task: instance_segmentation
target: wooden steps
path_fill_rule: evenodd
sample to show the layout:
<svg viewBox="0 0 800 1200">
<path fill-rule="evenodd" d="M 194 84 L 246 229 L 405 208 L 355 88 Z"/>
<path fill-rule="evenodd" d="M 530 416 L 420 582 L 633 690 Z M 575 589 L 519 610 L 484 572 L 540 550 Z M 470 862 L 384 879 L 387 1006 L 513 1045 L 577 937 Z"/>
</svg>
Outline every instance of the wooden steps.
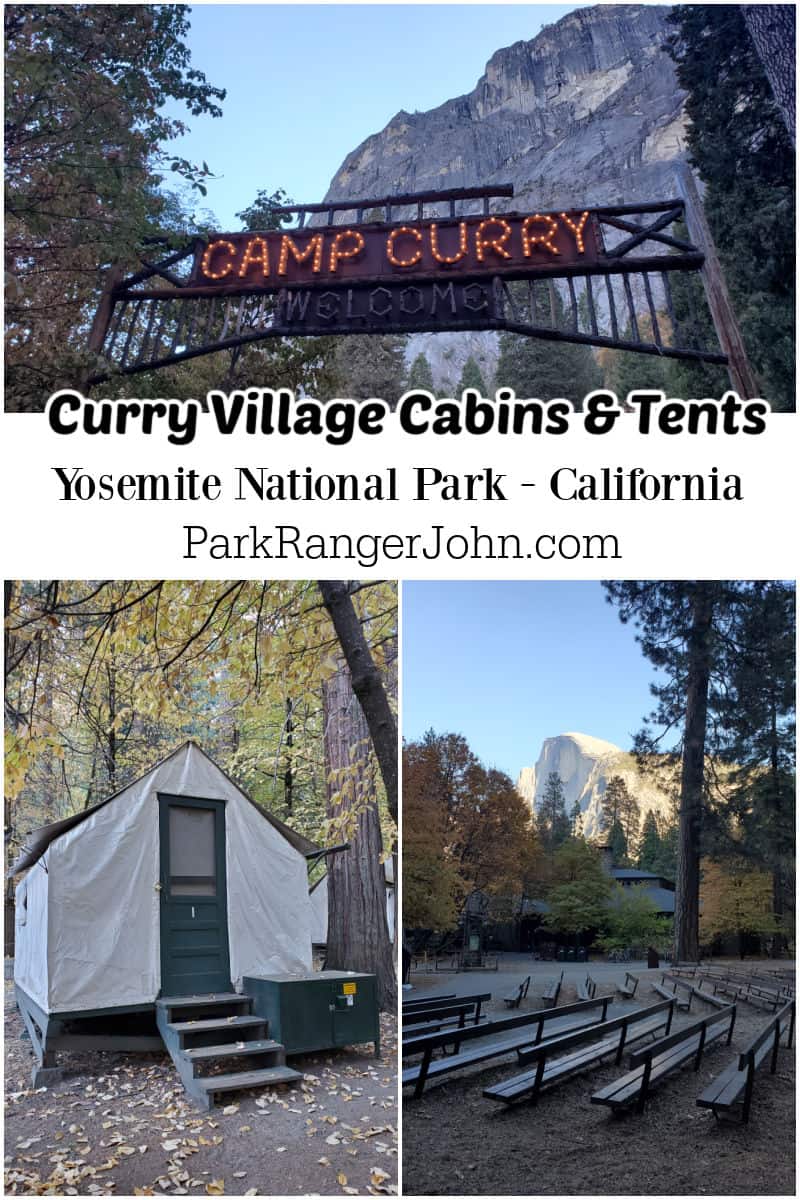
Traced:
<svg viewBox="0 0 800 1200">
<path fill-rule="evenodd" d="M 202 1008 L 219 1004 L 249 1004 L 250 998 L 238 993 L 233 992 L 229 993 L 217 993 L 177 996 L 161 996 L 157 1001 L 158 1005 L 169 1009 L 179 1007 L 197 1007 Z"/>
<path fill-rule="evenodd" d="M 261 1039 L 238 1043 L 229 1043 L 191 1048 L 183 1051 L 186 1058 L 193 1062 L 209 1060 L 222 1057 L 231 1057 L 261 1054 L 284 1048 L 282 1044 L 270 1039 Z"/>
<path fill-rule="evenodd" d="M 156 1017 L 159 1030 L 186 1090 L 196 1103 L 206 1109 L 213 1107 L 217 1094 L 257 1087 L 300 1082 L 302 1074 L 286 1066 L 284 1045 L 268 1037 L 268 1021 L 252 1014 L 252 997 L 236 993 L 216 993 L 205 995 L 160 997 L 156 1005 Z"/>
<path fill-rule="evenodd" d="M 303 1079 L 302 1074 L 284 1065 L 245 1072 L 207 1076 L 197 1079 L 198 1085 L 209 1095 L 218 1092 L 229 1091 L 262 1086 L 271 1086 L 275 1084 L 297 1082 Z"/>
<path fill-rule="evenodd" d="M 248 1015 L 234 1015 L 226 1018 L 219 1018 L 170 1022 L 171 1027 L 177 1034 L 195 1034 L 219 1030 L 222 1031 L 227 1030 L 238 1031 L 246 1028 L 265 1027 L 266 1022 L 261 1018 Z"/>
</svg>

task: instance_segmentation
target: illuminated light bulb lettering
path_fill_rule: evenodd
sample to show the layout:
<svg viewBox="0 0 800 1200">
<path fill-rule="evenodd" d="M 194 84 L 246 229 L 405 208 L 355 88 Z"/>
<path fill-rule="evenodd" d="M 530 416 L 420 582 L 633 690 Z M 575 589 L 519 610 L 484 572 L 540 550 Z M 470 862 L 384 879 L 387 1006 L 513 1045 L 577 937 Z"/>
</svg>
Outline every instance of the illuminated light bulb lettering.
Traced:
<svg viewBox="0 0 800 1200">
<path fill-rule="evenodd" d="M 287 275 L 289 254 L 291 254 L 297 264 L 302 264 L 312 258 L 312 270 L 314 274 L 319 273 L 322 267 L 323 241 L 322 235 L 315 235 L 308 242 L 305 248 L 301 249 L 288 234 L 284 234 L 281 241 L 278 269 L 278 275 Z"/>
<path fill-rule="evenodd" d="M 232 258 L 219 270 L 213 270 L 212 261 L 219 250 L 224 249 L 227 254 L 234 256 L 236 252 L 236 246 L 226 239 L 220 239 L 209 243 L 206 248 L 202 257 L 200 267 L 202 274 L 211 279 L 221 279 L 232 272 L 234 264 Z"/>
<path fill-rule="evenodd" d="M 575 238 L 577 250 L 580 254 L 584 253 L 585 245 L 583 235 L 583 230 L 589 215 L 589 211 L 584 211 L 581 215 L 577 225 L 573 222 L 567 214 L 563 212 L 559 214 L 561 218 L 572 232 Z"/>
<path fill-rule="evenodd" d="M 512 232 L 510 224 L 502 218 L 496 217 L 491 217 L 482 221 L 477 228 L 475 238 L 475 247 L 478 260 L 483 262 L 486 251 L 491 249 L 501 258 L 510 259 L 511 255 L 504 247 L 509 240 Z M 486 229 L 491 226 L 499 226 L 502 231 L 499 236 L 492 237 L 484 236 Z"/>
<path fill-rule="evenodd" d="M 238 272 L 239 278 L 244 277 L 251 265 L 255 263 L 260 263 L 264 277 L 269 275 L 269 258 L 268 245 L 265 239 L 261 237 L 254 237 L 248 241 Z"/>
<path fill-rule="evenodd" d="M 526 257 L 530 257 L 535 246 L 542 245 L 554 255 L 559 255 L 560 252 L 555 244 L 551 240 L 557 231 L 558 227 L 557 221 L 552 216 L 535 213 L 524 220 L 522 227 L 522 234 L 523 252 Z M 548 227 L 545 233 L 535 234 L 531 232 L 534 222 L 544 222 Z"/>
<path fill-rule="evenodd" d="M 347 259 L 352 259 L 358 256 L 364 248 L 365 240 L 362 234 L 356 230 L 347 229 L 337 233 L 331 246 L 329 260 L 329 268 L 332 273 L 336 273 L 339 261 Z M 353 243 L 349 248 L 345 248 L 348 238 Z"/>
<path fill-rule="evenodd" d="M 435 222 L 430 225 L 430 246 L 432 256 L 436 262 L 447 265 L 456 263 L 465 257 L 468 247 L 467 224 L 463 220 L 459 225 L 459 249 L 455 255 L 445 255 L 440 252 L 438 227 Z"/>
<path fill-rule="evenodd" d="M 391 231 L 388 236 L 386 246 L 387 258 L 392 265 L 400 267 L 408 267 L 419 263 L 422 257 L 422 234 L 414 227 L 403 226 Z M 402 236 L 413 238 L 418 243 L 418 248 L 413 251 L 410 257 L 403 259 L 398 257 L 395 253 L 395 241 Z"/>
</svg>

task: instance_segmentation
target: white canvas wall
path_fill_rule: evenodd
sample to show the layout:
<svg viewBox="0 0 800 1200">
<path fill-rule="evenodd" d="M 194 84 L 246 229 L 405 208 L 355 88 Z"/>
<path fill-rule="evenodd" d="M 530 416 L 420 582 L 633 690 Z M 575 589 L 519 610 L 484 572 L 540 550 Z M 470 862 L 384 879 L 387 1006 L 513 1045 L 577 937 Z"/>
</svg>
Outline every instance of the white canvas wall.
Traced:
<svg viewBox="0 0 800 1200">
<path fill-rule="evenodd" d="M 14 971 L 15 982 L 43 1009 L 47 1011 L 47 920 L 48 874 L 40 863 L 36 863 L 15 889 L 15 948 Z"/>
<path fill-rule="evenodd" d="M 239 987 L 243 975 L 310 968 L 310 914 L 305 860 L 196 746 L 189 744 L 74 828 L 53 841 L 41 860 L 48 868 L 47 939 L 29 949 L 29 977 L 47 976 L 47 1011 L 77 1011 L 154 1002 L 160 990 L 160 940 L 158 792 L 226 801 L 226 865 L 228 881 L 228 920 L 232 979 Z M 38 862 L 26 878 L 43 872 Z"/>
<path fill-rule="evenodd" d="M 311 910 L 311 939 L 313 944 L 325 944 L 327 940 L 328 914 L 328 879 L 325 875 L 309 895 Z"/>
<path fill-rule="evenodd" d="M 307 866 L 305 858 L 238 793 L 226 810 L 228 899 L 231 969 L 235 986 L 240 987 L 243 975 L 266 974 L 311 969 L 311 915 L 308 900 Z"/>
<path fill-rule="evenodd" d="M 311 915 L 311 941 L 316 944 L 325 944 L 327 940 L 328 918 L 328 879 L 326 874 L 310 894 Z M 394 888 L 390 881 L 393 877 L 389 869 L 385 871 L 387 881 L 386 898 L 386 911 L 389 939 L 394 941 L 395 917 L 395 897 Z"/>
</svg>

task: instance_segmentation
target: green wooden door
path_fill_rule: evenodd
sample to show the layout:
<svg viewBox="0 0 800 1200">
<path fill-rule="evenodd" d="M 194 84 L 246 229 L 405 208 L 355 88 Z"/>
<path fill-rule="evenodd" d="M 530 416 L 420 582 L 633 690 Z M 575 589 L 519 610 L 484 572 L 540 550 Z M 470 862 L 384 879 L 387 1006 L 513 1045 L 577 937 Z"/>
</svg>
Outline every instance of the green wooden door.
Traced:
<svg viewBox="0 0 800 1200">
<path fill-rule="evenodd" d="M 195 995 L 231 990 L 227 913 L 227 893 L 225 859 L 225 806 L 224 802 L 159 794 L 160 874 L 161 994 L 171 996 Z"/>
</svg>

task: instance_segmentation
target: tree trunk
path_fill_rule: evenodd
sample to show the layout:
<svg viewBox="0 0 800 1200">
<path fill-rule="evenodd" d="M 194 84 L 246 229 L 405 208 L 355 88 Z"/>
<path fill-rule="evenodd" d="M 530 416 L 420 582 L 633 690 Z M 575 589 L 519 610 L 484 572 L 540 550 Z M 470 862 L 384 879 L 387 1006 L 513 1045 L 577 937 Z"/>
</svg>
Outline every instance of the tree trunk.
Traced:
<svg viewBox="0 0 800 1200">
<path fill-rule="evenodd" d="M 773 690 L 770 699 L 770 772 L 772 781 L 771 792 L 773 829 L 779 830 L 782 824 L 783 814 L 784 785 L 781 774 L 779 756 L 778 702 Z M 777 861 L 772 862 L 772 877 L 773 913 L 778 926 L 771 940 L 771 956 L 779 958 L 789 945 L 784 928 L 785 905 L 785 883 L 782 848 L 779 844 Z"/>
<path fill-rule="evenodd" d="M 683 744 L 675 906 L 675 933 L 676 957 L 678 961 L 696 961 L 699 956 L 699 920 L 700 844 L 704 786 L 704 766 L 708 697 L 711 663 L 711 632 L 715 602 L 715 584 L 697 582 L 691 602 L 691 623 L 687 643 L 686 711 Z"/>
<path fill-rule="evenodd" d="M 795 87 L 795 30 L 796 20 L 794 4 L 765 5 L 743 5 L 743 13 L 745 22 L 765 71 L 776 102 L 779 107 L 793 144 L 796 144 Z"/>
<path fill-rule="evenodd" d="M 284 783 L 284 801 L 287 818 L 291 820 L 293 805 L 293 701 L 288 697 L 285 704 L 286 712 L 285 722 L 286 740 Z"/>
<path fill-rule="evenodd" d="M 394 956 L 387 925 L 385 873 L 381 857 L 383 851 L 374 775 L 369 763 L 370 736 L 362 709 L 356 700 L 348 671 L 344 667 L 324 684 L 323 695 L 324 738 L 329 817 L 337 818 L 347 813 L 353 813 L 354 829 L 348 834 L 349 849 L 331 856 L 328 865 L 328 915 L 327 964 L 330 969 L 361 971 L 376 975 L 379 1005 L 383 1011 L 395 1011 L 397 990 Z"/>
<path fill-rule="evenodd" d="M 388 808 L 393 819 L 397 824 L 398 780 L 398 747 L 397 726 L 380 673 L 372 657 L 346 583 L 342 581 L 317 581 L 321 595 L 332 622 L 352 679 L 352 688 L 362 708 L 384 783 Z"/>
</svg>

